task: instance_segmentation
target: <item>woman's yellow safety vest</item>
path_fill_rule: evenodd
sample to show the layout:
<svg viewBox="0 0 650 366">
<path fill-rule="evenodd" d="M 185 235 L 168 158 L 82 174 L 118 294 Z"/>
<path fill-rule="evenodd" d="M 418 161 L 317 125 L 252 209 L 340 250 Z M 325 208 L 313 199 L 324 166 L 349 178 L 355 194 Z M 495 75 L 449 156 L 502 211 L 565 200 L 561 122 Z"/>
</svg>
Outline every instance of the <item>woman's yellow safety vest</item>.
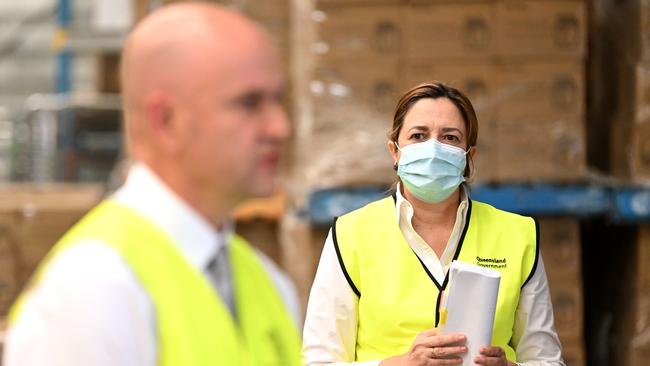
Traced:
<svg viewBox="0 0 650 366">
<path fill-rule="evenodd" d="M 37 283 L 47 271 L 47 265 L 52 258 L 67 248 L 82 241 L 98 240 L 116 250 L 129 266 L 150 297 L 155 308 L 157 337 L 158 365 L 164 366 L 267 365 L 300 365 L 300 340 L 296 327 L 274 285 L 251 248 L 243 239 L 235 236 L 230 243 L 229 252 L 232 265 L 236 310 L 238 319 L 236 323 L 210 283 L 200 271 L 189 264 L 172 240 L 159 228 L 130 208 L 108 199 L 94 209 L 76 225 L 56 244 L 34 276 L 31 283 Z M 22 294 L 10 313 L 10 323 L 18 317 L 25 294 Z"/>
<path fill-rule="evenodd" d="M 338 218 L 333 225 L 333 239 L 340 265 L 350 286 L 359 298 L 356 350 L 356 361 L 365 361 L 382 359 L 407 352 L 418 333 L 438 326 L 440 315 L 440 298 L 448 283 L 448 274 L 442 283 L 438 283 L 403 237 L 396 215 L 394 198 L 388 197 Z M 521 288 L 531 277 L 536 266 L 539 250 L 537 225 L 533 219 L 499 210 L 489 205 L 470 200 L 466 217 L 466 222 L 453 259 L 495 269 L 501 273 L 501 278 L 494 324 L 492 344 L 504 348 L 508 359 L 515 362 L 516 352 L 510 344 Z M 473 294 L 467 294 L 468 302 Z"/>
</svg>

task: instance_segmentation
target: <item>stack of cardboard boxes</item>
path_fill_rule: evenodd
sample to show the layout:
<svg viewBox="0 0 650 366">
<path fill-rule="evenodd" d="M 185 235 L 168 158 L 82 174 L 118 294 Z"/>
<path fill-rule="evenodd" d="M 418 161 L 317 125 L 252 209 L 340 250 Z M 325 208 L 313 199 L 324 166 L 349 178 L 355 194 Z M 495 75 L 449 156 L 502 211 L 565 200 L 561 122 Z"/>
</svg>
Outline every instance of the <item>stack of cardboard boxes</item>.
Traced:
<svg viewBox="0 0 650 366">
<path fill-rule="evenodd" d="M 5 186 L 0 191 L 0 318 L 6 316 L 18 293 L 27 282 L 38 264 L 52 246 L 70 227 L 101 199 L 104 189 L 98 185 L 66 185 L 32 186 L 22 185 L 20 186 Z"/>
<path fill-rule="evenodd" d="M 522 181 L 544 181 L 557 182 L 581 180 L 585 170 L 584 116 L 584 87 L 583 69 L 586 44 L 585 5 L 583 1 L 533 0 L 517 0 L 445 2 L 420 0 L 409 6 L 407 21 L 408 44 L 405 80 L 410 84 L 433 79 L 447 82 L 467 93 L 475 105 L 480 124 L 477 161 L 478 175 L 476 180 L 505 182 Z"/>
<path fill-rule="evenodd" d="M 448 83 L 464 92 L 470 99 L 474 105 L 479 122 L 478 153 L 475 160 L 476 172 L 476 180 L 491 181 L 497 179 L 497 148 L 499 144 L 496 139 L 497 113 L 495 98 L 498 86 L 495 71 L 495 59 L 498 43 L 496 9 L 494 1 L 415 1 L 407 7 L 407 16 L 405 20 L 407 43 L 404 66 L 404 89 L 409 88 L 420 83 L 434 80 Z"/>
<path fill-rule="evenodd" d="M 650 2 L 646 0 L 604 0 L 593 3 L 591 14 L 592 23 L 593 49 L 590 58 L 590 91 L 593 101 L 590 107 L 590 130 L 602 134 L 590 136 L 592 164 L 597 165 L 621 182 L 628 184 L 649 184 L 650 178 Z M 633 247 L 632 254 L 625 258 L 626 268 L 633 268 L 631 277 L 625 277 L 620 287 L 626 289 L 622 308 L 615 311 L 613 318 L 620 328 L 619 334 L 611 337 L 614 345 L 613 355 L 622 364 L 634 366 L 647 364 L 650 356 L 650 284 L 650 228 L 647 223 L 639 226 L 636 242 L 622 243 Z M 645 207 L 644 196 L 640 195 L 634 206 Z"/>
<path fill-rule="evenodd" d="M 394 179 L 385 145 L 394 107 L 403 92 L 418 83 L 434 80 L 444 81 L 464 91 L 474 103 L 480 121 L 476 180 L 506 182 L 524 181 L 562 182 L 583 180 L 586 167 L 584 66 L 586 51 L 586 8 L 583 0 L 498 0 L 436 1 L 432 0 L 388 1 L 332 1 L 320 0 L 310 6 L 294 1 L 296 21 L 293 57 L 297 129 L 298 137 L 295 153 L 297 174 L 316 187 L 390 182 Z"/>
<path fill-rule="evenodd" d="M 291 76 L 294 128 L 289 184 L 290 200 L 289 210 L 281 221 L 280 236 L 287 270 L 296 284 L 303 307 L 305 306 L 328 228 L 314 227 L 296 211 L 306 207 L 310 192 L 323 188 L 344 186 L 387 185 L 396 179 L 386 142 L 392 119 L 392 112 L 401 92 L 401 67 L 403 63 L 405 2 L 397 0 L 325 0 L 309 1 L 293 0 L 291 4 L 293 21 Z"/>
<path fill-rule="evenodd" d="M 292 157 L 292 190 L 299 197 L 315 189 L 326 187 L 390 183 L 395 177 L 386 144 L 387 133 L 391 125 L 392 110 L 399 95 L 400 69 L 404 37 L 402 25 L 405 7 L 398 1 L 340 1 L 324 0 L 312 2 L 293 1 L 294 27 L 292 73 L 295 133 Z"/>
<path fill-rule="evenodd" d="M 643 0 L 609 0 L 595 2 L 593 14 L 594 31 L 599 42 L 594 42 L 594 55 L 592 63 L 592 92 L 598 98 L 595 102 L 604 104 L 615 113 L 603 116 L 598 108 L 599 104 L 594 104 L 591 119 L 593 123 L 600 122 L 610 131 L 609 140 L 601 141 L 594 149 L 603 147 L 609 150 L 609 164 L 604 164 L 616 177 L 628 182 L 643 183 L 650 183 L 650 114 L 648 110 L 650 103 L 650 2 Z"/>
<path fill-rule="evenodd" d="M 546 218 L 539 220 L 540 230 L 540 242 L 541 252 L 547 274 L 554 312 L 556 328 L 563 348 L 563 356 L 567 366 L 582 366 L 586 365 L 585 347 L 583 339 L 583 295 L 581 257 L 581 242 L 579 221 L 574 218 Z"/>
<path fill-rule="evenodd" d="M 2 352 L 7 324 L 6 319 L 11 307 L 19 294 L 28 283 L 39 263 L 63 234 L 102 198 L 105 189 L 99 185 L 23 185 L 5 185 L 0 190 L 0 364 L 2 364 Z"/>
</svg>

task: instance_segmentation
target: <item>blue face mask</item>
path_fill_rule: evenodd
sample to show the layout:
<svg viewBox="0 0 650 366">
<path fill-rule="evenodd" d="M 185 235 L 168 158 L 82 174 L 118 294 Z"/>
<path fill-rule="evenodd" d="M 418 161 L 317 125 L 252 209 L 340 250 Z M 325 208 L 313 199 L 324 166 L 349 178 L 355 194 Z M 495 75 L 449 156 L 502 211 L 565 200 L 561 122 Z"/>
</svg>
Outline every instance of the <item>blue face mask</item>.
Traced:
<svg viewBox="0 0 650 366">
<path fill-rule="evenodd" d="M 442 143 L 433 138 L 421 143 L 411 144 L 401 148 L 396 144 L 397 148 L 402 152 L 398 164 L 397 174 L 409 192 L 422 201 L 430 203 L 440 202 L 448 198 L 458 187 L 465 180 L 463 176 L 466 165 L 466 151 L 460 148 Z"/>
</svg>

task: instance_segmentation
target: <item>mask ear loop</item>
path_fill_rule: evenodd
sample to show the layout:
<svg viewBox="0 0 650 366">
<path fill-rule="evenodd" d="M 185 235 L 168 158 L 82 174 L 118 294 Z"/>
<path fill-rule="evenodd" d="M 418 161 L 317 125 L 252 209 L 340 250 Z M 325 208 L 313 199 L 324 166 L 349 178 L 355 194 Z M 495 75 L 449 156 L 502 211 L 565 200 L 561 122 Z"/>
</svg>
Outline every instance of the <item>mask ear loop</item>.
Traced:
<svg viewBox="0 0 650 366">
<path fill-rule="evenodd" d="M 396 146 L 397 150 L 399 150 L 401 153 L 401 149 L 397 142 L 398 141 L 393 141 L 395 146 Z M 398 170 L 398 162 L 395 162 L 393 166 L 393 170 L 396 171 Z"/>
<path fill-rule="evenodd" d="M 474 178 L 475 174 L 475 166 L 473 160 L 469 155 L 469 153 L 474 147 L 475 146 L 470 146 L 466 151 L 466 156 L 467 166 L 469 170 L 469 175 L 467 178 L 468 181 L 470 181 Z"/>
</svg>

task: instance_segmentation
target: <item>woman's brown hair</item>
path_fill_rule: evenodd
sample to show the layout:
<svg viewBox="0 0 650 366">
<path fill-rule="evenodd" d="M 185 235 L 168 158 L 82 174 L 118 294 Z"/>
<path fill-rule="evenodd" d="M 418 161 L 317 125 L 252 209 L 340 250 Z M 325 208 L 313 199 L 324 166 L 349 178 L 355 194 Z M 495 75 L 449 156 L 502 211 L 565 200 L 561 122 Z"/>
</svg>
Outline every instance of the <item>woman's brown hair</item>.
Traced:
<svg viewBox="0 0 650 366">
<path fill-rule="evenodd" d="M 427 98 L 436 99 L 441 98 L 445 98 L 451 101 L 458 109 L 465 123 L 467 135 L 467 148 L 476 146 L 478 133 L 478 121 L 472 104 L 468 98 L 459 90 L 440 82 L 431 82 L 418 85 L 409 90 L 402 96 L 397 104 L 394 114 L 392 128 L 389 134 L 389 139 L 396 143 L 403 125 L 405 116 L 413 105 L 419 100 Z M 471 158 L 468 153 L 467 158 L 467 165 L 464 174 L 467 179 L 470 176 L 472 163 Z"/>
</svg>

